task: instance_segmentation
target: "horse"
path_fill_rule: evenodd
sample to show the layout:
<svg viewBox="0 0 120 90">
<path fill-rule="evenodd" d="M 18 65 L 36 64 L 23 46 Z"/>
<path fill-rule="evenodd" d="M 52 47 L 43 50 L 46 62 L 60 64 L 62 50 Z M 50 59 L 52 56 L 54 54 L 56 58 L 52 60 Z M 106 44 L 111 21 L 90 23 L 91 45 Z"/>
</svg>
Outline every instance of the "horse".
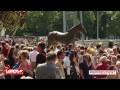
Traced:
<svg viewBox="0 0 120 90">
<path fill-rule="evenodd" d="M 69 29 L 68 32 L 63 33 L 58 31 L 55 31 L 49 32 L 48 39 L 48 47 L 52 45 L 56 45 L 57 43 L 61 43 L 67 46 L 68 45 L 71 43 L 74 43 L 75 42 L 75 38 L 76 38 L 78 33 L 81 32 L 84 34 L 88 33 L 87 32 L 85 28 L 82 24 L 77 24 L 79 25 L 76 25 Z"/>
</svg>

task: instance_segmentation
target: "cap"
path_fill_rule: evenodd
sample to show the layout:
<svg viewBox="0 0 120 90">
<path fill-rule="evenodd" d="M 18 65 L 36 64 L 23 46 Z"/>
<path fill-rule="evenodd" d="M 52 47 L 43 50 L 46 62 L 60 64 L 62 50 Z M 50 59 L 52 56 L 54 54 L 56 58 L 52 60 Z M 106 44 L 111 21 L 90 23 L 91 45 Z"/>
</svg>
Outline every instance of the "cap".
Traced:
<svg viewBox="0 0 120 90">
<path fill-rule="evenodd" d="M 65 54 L 65 56 L 67 56 L 72 53 L 70 51 L 66 51 Z"/>
</svg>

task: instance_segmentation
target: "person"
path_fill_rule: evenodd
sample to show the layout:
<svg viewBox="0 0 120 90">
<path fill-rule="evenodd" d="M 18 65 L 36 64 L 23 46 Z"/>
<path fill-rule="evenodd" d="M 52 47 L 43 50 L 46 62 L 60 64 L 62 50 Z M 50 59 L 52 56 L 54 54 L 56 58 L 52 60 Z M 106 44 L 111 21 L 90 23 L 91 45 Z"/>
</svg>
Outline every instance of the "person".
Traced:
<svg viewBox="0 0 120 90">
<path fill-rule="evenodd" d="M 71 43 L 67 46 L 69 47 L 68 51 L 70 52 L 69 60 L 70 58 L 70 78 L 73 79 L 78 79 L 79 77 L 79 72 L 77 72 L 78 70 L 78 65 L 77 67 L 78 60 L 77 49 L 76 51 L 77 47 L 76 48 L 75 44 L 71 44 Z M 76 49 L 74 49 L 75 46 Z"/>
<path fill-rule="evenodd" d="M 88 64 L 89 70 L 95 70 L 95 68 L 91 58 L 91 56 L 89 56 Z M 90 75 L 90 78 L 93 79 L 94 79 L 94 75 Z"/>
<path fill-rule="evenodd" d="M 24 75 L 27 76 L 33 76 L 31 63 L 30 60 L 27 59 L 28 55 L 28 51 L 26 50 L 21 50 L 19 56 L 19 58 L 21 62 L 19 66 L 20 69 L 24 70 Z"/>
<path fill-rule="evenodd" d="M 100 56 L 100 63 L 97 65 L 95 70 L 108 70 L 109 65 L 107 64 L 107 60 L 108 61 L 106 56 L 102 56 L 101 58 Z M 107 75 L 96 75 L 95 77 L 99 79 L 105 79 Z"/>
<path fill-rule="evenodd" d="M 18 57 L 20 49 L 20 48 L 19 44 L 15 44 L 15 47 L 14 54 L 17 58 Z M 18 61 L 18 59 L 16 59 L 15 62 L 16 64 Z"/>
<path fill-rule="evenodd" d="M 20 45 L 20 50 L 24 50 L 22 49 L 26 46 L 23 44 Z"/>
<path fill-rule="evenodd" d="M 61 46 L 59 45 L 58 44 L 54 52 L 54 53 L 58 54 L 56 53 L 61 50 Z"/>
<path fill-rule="evenodd" d="M 36 66 L 39 64 L 45 63 L 46 61 L 46 52 L 44 50 L 46 46 L 45 43 L 41 42 L 37 44 L 39 45 L 37 46 L 39 54 L 37 55 L 36 60 Z"/>
<path fill-rule="evenodd" d="M 47 55 L 47 61 L 45 63 L 39 64 L 38 65 L 36 69 L 35 75 L 35 79 L 61 79 L 61 76 L 59 71 L 55 65 L 56 59 L 57 58 L 56 54 L 52 53 L 54 52 L 49 52 Z"/>
<path fill-rule="evenodd" d="M 69 43 L 71 44 L 68 45 L 69 51 L 73 51 L 73 44 Z"/>
<path fill-rule="evenodd" d="M 6 42 L 2 42 L 2 52 L 5 57 L 7 57 L 9 49 L 9 48 Z"/>
<path fill-rule="evenodd" d="M 4 57 L 1 53 L 0 56 L 0 79 L 5 79 L 4 74 L 5 76 L 4 69 L 4 65 L 5 67 L 4 62 Z"/>
<path fill-rule="evenodd" d="M 117 61 L 120 61 L 120 54 L 118 54 L 117 57 Z"/>
<path fill-rule="evenodd" d="M 114 75 L 107 75 L 106 79 L 118 79 L 118 74 L 117 73 Z M 116 67 L 113 65 L 112 65 L 108 67 L 108 70 L 116 70 Z"/>
<path fill-rule="evenodd" d="M 101 46 L 99 43 L 97 46 L 96 44 L 96 53 L 99 53 Z"/>
<path fill-rule="evenodd" d="M 13 67 L 15 63 L 15 61 L 17 58 L 14 53 L 15 49 L 14 47 L 11 47 L 8 53 L 8 57 L 10 68 L 14 68 Z"/>
<path fill-rule="evenodd" d="M 79 70 L 78 59 L 76 56 L 78 55 L 75 56 L 75 52 L 73 51 L 69 52 L 71 53 L 70 56 L 70 75 L 71 79 L 78 79 L 79 77 L 79 72 L 80 74 Z"/>
<path fill-rule="evenodd" d="M 37 48 L 35 45 L 33 48 L 33 52 L 32 50 L 29 54 L 29 60 L 31 61 L 32 69 L 34 70 L 36 67 L 36 56 L 38 55 Z"/>
<path fill-rule="evenodd" d="M 90 52 L 91 52 L 90 58 L 91 56 L 91 61 L 94 67 L 95 67 L 97 63 L 97 59 L 95 49 L 91 48 Z"/>
<path fill-rule="evenodd" d="M 96 54 L 98 62 L 98 64 L 101 57 L 102 57 L 104 52 L 101 50 L 98 51 L 100 52 Z"/>
<path fill-rule="evenodd" d="M 116 57 L 118 53 L 117 48 L 116 46 L 113 46 L 113 52 Z"/>
<path fill-rule="evenodd" d="M 63 61 L 64 61 L 64 65 L 65 77 L 66 79 L 70 79 L 70 62 L 71 64 L 70 60 L 70 56 L 71 52 L 67 51 L 65 53 L 65 57 Z"/>
<path fill-rule="evenodd" d="M 120 79 L 120 61 L 117 61 L 116 65 L 116 69 L 117 73 L 116 72 L 117 76 L 117 79 Z"/>
<path fill-rule="evenodd" d="M 79 63 L 83 62 L 83 56 L 85 51 L 83 50 L 81 50 L 80 53 L 80 55 L 78 55 L 78 63 L 81 64 Z"/>
<path fill-rule="evenodd" d="M 111 58 L 112 65 L 116 65 L 117 59 L 117 57 L 113 55 Z"/>
<path fill-rule="evenodd" d="M 90 79 L 89 71 L 89 67 L 87 63 L 88 63 L 89 57 L 89 55 L 88 54 L 84 54 L 83 57 L 83 63 L 82 61 L 79 65 L 80 71 L 80 78 L 83 79 Z"/>
<path fill-rule="evenodd" d="M 8 64 L 10 64 L 8 59 L 4 57 L 4 66 L 5 68 L 3 69 L 10 69 L 10 65 Z M 7 74 L 4 75 L 5 79 L 11 79 L 11 75 L 5 75 Z"/>
<path fill-rule="evenodd" d="M 33 78 L 29 76 L 25 77 L 27 76 L 23 76 L 19 79 L 33 79 Z"/>
<path fill-rule="evenodd" d="M 59 71 L 62 78 L 63 79 L 65 79 L 65 74 L 63 65 L 64 53 L 65 52 L 59 51 L 58 50 L 57 57 L 58 58 L 57 61 L 56 60 L 55 64 L 58 68 Z"/>
<path fill-rule="evenodd" d="M 14 38 L 13 38 L 12 42 L 12 46 L 14 46 L 16 44 Z"/>
</svg>

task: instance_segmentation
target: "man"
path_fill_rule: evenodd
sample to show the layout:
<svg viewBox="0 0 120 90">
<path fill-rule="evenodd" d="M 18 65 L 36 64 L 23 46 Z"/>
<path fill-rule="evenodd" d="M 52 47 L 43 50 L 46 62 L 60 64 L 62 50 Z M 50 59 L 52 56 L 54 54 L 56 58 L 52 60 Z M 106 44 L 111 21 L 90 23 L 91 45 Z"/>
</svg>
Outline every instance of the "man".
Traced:
<svg viewBox="0 0 120 90">
<path fill-rule="evenodd" d="M 9 48 L 6 42 L 2 42 L 2 52 L 5 57 L 9 56 L 8 55 Z"/>
<path fill-rule="evenodd" d="M 80 78 L 83 79 L 90 79 L 89 70 L 88 64 L 87 64 L 89 59 L 89 55 L 88 54 L 84 54 L 83 57 L 83 63 L 82 61 L 79 65 L 80 71 Z"/>
<path fill-rule="evenodd" d="M 58 58 L 56 62 L 55 63 L 58 68 L 59 71 L 62 78 L 63 79 L 65 79 L 65 75 L 64 68 L 62 63 L 64 58 L 64 53 L 62 51 L 58 51 L 57 56 Z"/>
<path fill-rule="evenodd" d="M 36 56 L 38 55 L 37 48 L 35 45 L 33 48 L 33 51 L 29 53 L 29 59 L 31 62 L 33 70 L 36 68 Z"/>
<path fill-rule="evenodd" d="M 36 66 L 39 64 L 45 63 L 46 61 L 46 54 L 44 50 L 46 46 L 45 43 L 41 42 L 39 43 L 38 44 L 37 48 L 39 53 L 36 58 Z"/>
<path fill-rule="evenodd" d="M 38 79 L 61 79 L 61 77 L 60 73 L 55 65 L 56 57 L 57 57 L 56 54 L 52 53 L 54 52 L 49 52 L 47 55 L 47 62 L 42 64 L 39 64 L 36 69 L 35 78 Z"/>
<path fill-rule="evenodd" d="M 66 79 L 70 79 L 70 56 L 71 52 L 67 51 L 65 53 L 65 57 L 63 61 L 64 61 L 64 65 L 65 77 Z"/>
</svg>

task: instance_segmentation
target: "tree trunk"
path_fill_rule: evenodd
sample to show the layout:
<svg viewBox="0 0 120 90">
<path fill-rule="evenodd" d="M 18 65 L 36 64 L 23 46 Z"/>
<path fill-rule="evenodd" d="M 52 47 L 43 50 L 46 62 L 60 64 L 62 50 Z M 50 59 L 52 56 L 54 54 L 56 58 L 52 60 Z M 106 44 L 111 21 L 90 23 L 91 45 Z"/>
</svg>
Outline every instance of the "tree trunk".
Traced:
<svg viewBox="0 0 120 90">
<path fill-rule="evenodd" d="M 97 11 L 93 11 L 94 14 L 96 19 L 94 21 L 94 31 L 93 38 L 96 39 L 97 39 Z"/>
</svg>

